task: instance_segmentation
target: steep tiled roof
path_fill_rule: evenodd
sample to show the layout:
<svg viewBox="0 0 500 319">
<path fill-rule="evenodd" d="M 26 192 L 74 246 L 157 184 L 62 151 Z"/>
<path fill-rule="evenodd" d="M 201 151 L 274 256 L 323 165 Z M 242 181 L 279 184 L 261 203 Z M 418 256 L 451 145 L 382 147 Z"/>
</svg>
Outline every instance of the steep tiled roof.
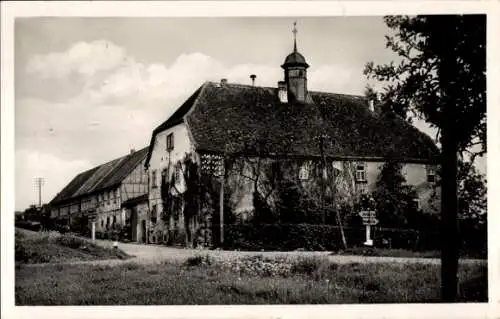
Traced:
<svg viewBox="0 0 500 319">
<path fill-rule="evenodd" d="M 176 123 L 170 118 L 154 131 L 152 141 L 157 133 L 175 124 L 183 117 L 189 128 L 196 150 L 200 152 L 241 152 L 249 155 L 313 157 L 321 156 L 321 144 L 325 156 L 342 159 L 381 159 L 390 157 L 409 162 L 433 161 L 439 152 L 431 138 L 392 113 L 376 113 L 369 110 L 367 99 L 361 96 L 346 95 L 320 92 L 309 92 L 312 103 L 280 103 L 276 88 L 207 82 L 190 97 L 176 113 Z"/>
<path fill-rule="evenodd" d="M 51 202 L 51 204 L 56 204 L 64 202 L 70 199 L 76 198 L 115 186 L 121 183 L 141 162 L 147 154 L 148 148 L 143 148 L 143 149 L 98 166 L 79 174 L 58 194 L 54 198 Z"/>
</svg>

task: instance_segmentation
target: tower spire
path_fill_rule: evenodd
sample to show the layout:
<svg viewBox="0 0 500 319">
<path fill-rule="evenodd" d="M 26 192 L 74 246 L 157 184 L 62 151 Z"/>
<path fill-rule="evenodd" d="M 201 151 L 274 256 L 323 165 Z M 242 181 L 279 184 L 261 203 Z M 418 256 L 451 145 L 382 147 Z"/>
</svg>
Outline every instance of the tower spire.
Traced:
<svg viewBox="0 0 500 319">
<path fill-rule="evenodd" d="M 293 23 L 294 27 L 292 31 L 294 35 L 294 52 L 297 52 L 296 33 L 297 35 L 298 30 L 297 32 L 296 26 L 297 22 L 296 21 Z"/>
</svg>

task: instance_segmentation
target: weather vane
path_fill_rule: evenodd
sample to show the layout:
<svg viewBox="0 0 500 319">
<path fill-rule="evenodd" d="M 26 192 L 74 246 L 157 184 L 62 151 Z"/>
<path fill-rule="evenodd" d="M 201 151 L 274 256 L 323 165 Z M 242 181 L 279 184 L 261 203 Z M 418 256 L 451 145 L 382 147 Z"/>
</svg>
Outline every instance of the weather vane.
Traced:
<svg viewBox="0 0 500 319">
<path fill-rule="evenodd" d="M 292 31 L 294 35 L 294 52 L 298 51 L 297 50 L 296 37 L 297 31 L 298 33 L 296 26 L 297 22 L 296 21 L 293 23 L 294 27 Z"/>
</svg>

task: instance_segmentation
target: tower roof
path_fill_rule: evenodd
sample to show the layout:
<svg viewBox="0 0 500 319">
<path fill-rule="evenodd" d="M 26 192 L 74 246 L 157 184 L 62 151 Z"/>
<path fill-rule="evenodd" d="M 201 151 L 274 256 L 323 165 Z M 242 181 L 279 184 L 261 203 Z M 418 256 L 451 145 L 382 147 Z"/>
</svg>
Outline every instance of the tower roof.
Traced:
<svg viewBox="0 0 500 319">
<path fill-rule="evenodd" d="M 285 59 L 285 61 L 283 65 L 282 64 L 282 68 L 285 68 L 289 66 L 301 66 L 307 68 L 310 66 L 306 63 L 304 56 L 297 51 L 297 47 L 296 34 L 298 32 L 296 28 L 296 22 L 294 22 L 294 28 L 292 32 L 293 32 L 294 36 L 294 48 L 293 52 L 288 55 Z"/>
<path fill-rule="evenodd" d="M 308 68 L 309 66 L 306 62 L 306 61 L 303 55 L 296 51 L 295 51 L 291 53 L 285 58 L 285 61 L 281 68 L 284 68 L 290 66 L 302 66 Z"/>
</svg>

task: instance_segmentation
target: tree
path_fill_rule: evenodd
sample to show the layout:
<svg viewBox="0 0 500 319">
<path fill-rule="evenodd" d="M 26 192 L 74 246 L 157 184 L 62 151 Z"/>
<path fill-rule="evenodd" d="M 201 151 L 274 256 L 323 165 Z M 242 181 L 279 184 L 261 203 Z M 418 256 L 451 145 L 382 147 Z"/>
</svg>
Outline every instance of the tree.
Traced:
<svg viewBox="0 0 500 319">
<path fill-rule="evenodd" d="M 441 146 L 441 208 L 443 240 L 441 260 L 442 300 L 446 302 L 457 301 L 457 280 L 459 246 L 457 221 L 458 209 L 458 159 L 467 157 L 471 160 L 486 153 L 486 19 L 485 15 L 454 15 L 436 16 L 393 16 L 384 18 L 386 25 L 393 31 L 393 35 L 386 37 L 386 45 L 399 56 L 401 62 L 375 66 L 372 62 L 366 64 L 365 73 L 368 77 L 383 82 L 383 88 L 379 98 L 383 110 L 394 112 L 411 121 L 414 117 L 421 118 L 439 131 L 436 137 Z"/>
<path fill-rule="evenodd" d="M 404 227 L 411 226 L 412 216 L 416 213 L 413 205 L 413 201 L 417 196 L 416 192 L 410 185 L 406 185 L 406 181 L 401 172 L 401 164 L 393 161 L 387 161 L 382 167 L 373 194 L 376 204 L 376 209 L 378 213 L 378 218 L 381 224 L 385 227 Z"/>
</svg>

